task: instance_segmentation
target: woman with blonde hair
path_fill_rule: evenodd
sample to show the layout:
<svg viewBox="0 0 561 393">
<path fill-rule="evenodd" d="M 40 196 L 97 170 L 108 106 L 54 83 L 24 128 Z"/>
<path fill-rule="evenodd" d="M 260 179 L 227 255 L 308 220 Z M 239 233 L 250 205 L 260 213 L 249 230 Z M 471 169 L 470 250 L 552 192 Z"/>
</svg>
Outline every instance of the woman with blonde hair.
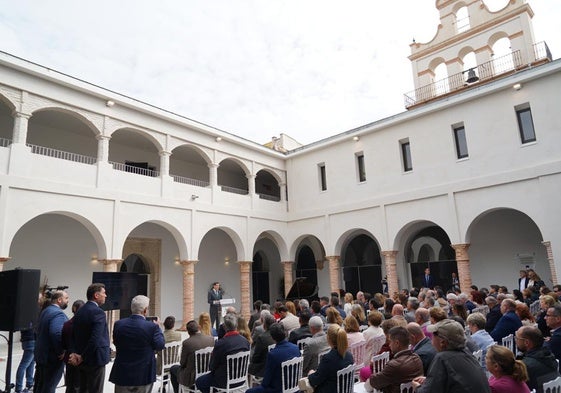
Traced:
<svg viewBox="0 0 561 393">
<path fill-rule="evenodd" d="M 486 359 L 486 365 L 487 369 L 492 375 L 489 380 L 489 384 L 492 393 L 531 393 L 525 381 L 529 380 L 525 364 L 520 360 L 515 360 L 514 353 L 504 346 L 494 345 L 487 348 Z"/>
<path fill-rule="evenodd" d="M 341 327 L 342 323 L 343 323 L 343 319 L 337 309 L 333 307 L 328 307 L 326 311 L 326 318 L 327 324 L 334 324 L 340 327 Z"/>
<path fill-rule="evenodd" d="M 295 303 L 291 301 L 287 301 L 286 300 L 285 305 L 288 311 L 289 312 L 294 315 L 297 315 Z"/>
<path fill-rule="evenodd" d="M 327 342 L 332 349 L 321 357 L 317 370 L 312 370 L 308 376 L 309 383 L 314 389 L 314 393 L 337 393 L 337 371 L 353 364 L 353 358 L 350 352 L 347 351 L 348 347 L 347 333 L 340 327 L 336 325 L 331 325 L 327 331 Z"/>
<path fill-rule="evenodd" d="M 351 310 L 352 311 L 346 315 L 352 315 L 357 321 L 359 325 L 367 325 L 367 320 L 366 316 L 364 312 L 364 308 L 359 304 L 353 304 Z"/>
<path fill-rule="evenodd" d="M 248 326 L 248 324 L 246 320 L 243 316 L 239 315 L 238 317 L 237 328 L 239 334 L 246 338 L 249 342 L 251 346 L 252 342 L 251 332 Z"/>
<path fill-rule="evenodd" d="M 352 293 L 348 292 L 344 294 L 344 303 L 343 308 L 346 314 L 348 315 L 351 313 L 351 309 L 353 304 L 354 297 L 353 297 Z"/>
<path fill-rule="evenodd" d="M 199 319 L 198 321 L 200 332 L 205 335 L 209 336 L 218 337 L 217 333 L 215 329 L 211 327 L 211 321 L 210 314 L 207 312 L 203 312 L 199 315 Z"/>
<path fill-rule="evenodd" d="M 352 346 L 353 344 L 365 341 L 365 339 L 362 332 L 360 332 L 360 327 L 356 319 L 353 315 L 348 315 L 345 319 L 343 325 L 344 329 L 347 334 L 348 346 Z"/>
</svg>

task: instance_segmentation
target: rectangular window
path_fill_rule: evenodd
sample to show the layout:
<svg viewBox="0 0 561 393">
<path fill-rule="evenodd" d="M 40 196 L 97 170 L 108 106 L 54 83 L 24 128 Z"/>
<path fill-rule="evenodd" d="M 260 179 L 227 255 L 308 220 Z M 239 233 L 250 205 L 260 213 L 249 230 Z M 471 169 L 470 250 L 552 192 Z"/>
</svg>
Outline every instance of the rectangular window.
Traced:
<svg viewBox="0 0 561 393">
<path fill-rule="evenodd" d="M 322 191 L 326 191 L 327 189 L 326 172 L 325 163 L 324 165 L 323 163 L 318 165 L 319 171 L 320 187 Z"/>
<path fill-rule="evenodd" d="M 464 124 L 462 123 L 452 126 L 453 130 L 457 157 L 459 159 L 469 157 L 468 150 Z"/>
<path fill-rule="evenodd" d="M 521 141 L 523 144 L 536 141 L 536 137 L 534 128 L 532 115 L 530 106 L 527 104 L 523 105 L 515 108 L 518 122 Z"/>
<path fill-rule="evenodd" d="M 401 146 L 401 150 L 403 165 L 403 170 L 406 172 L 412 171 L 413 168 L 411 155 L 410 144 L 409 140 L 408 139 L 400 142 Z"/>
<path fill-rule="evenodd" d="M 365 164 L 364 159 L 364 154 L 359 152 L 356 156 L 357 170 L 358 178 L 359 182 L 365 182 L 366 180 Z"/>
</svg>

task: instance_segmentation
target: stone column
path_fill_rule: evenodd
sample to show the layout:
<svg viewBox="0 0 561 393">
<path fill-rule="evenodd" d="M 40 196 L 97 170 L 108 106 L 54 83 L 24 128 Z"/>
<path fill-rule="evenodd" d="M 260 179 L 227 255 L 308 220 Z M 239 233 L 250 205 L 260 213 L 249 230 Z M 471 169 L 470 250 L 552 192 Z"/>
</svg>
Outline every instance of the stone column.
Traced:
<svg viewBox="0 0 561 393">
<path fill-rule="evenodd" d="M 395 293 L 399 292 L 399 288 L 397 270 L 396 257 L 399 251 L 393 250 L 383 251 L 381 253 L 384 258 L 388 287 L 388 293 L 390 297 Z"/>
<path fill-rule="evenodd" d="M 541 243 L 545 246 L 547 254 L 547 257 L 549 265 L 552 283 L 554 285 L 558 284 L 559 283 L 557 277 L 556 269 L 555 265 L 550 241 L 544 241 Z"/>
<path fill-rule="evenodd" d="M 286 183 L 281 183 L 279 184 L 280 190 L 280 200 L 281 202 L 285 202 L 286 200 Z"/>
<path fill-rule="evenodd" d="M 294 261 L 282 261 L 281 264 L 283 265 L 284 277 L 284 297 L 285 295 L 285 298 L 293 284 L 293 267 Z"/>
<path fill-rule="evenodd" d="M 101 134 L 96 136 L 97 141 L 98 139 L 97 161 L 98 163 L 102 162 L 104 163 L 108 163 L 109 159 L 109 142 L 111 138 L 110 136 L 102 135 Z"/>
<path fill-rule="evenodd" d="M 27 139 L 28 123 L 29 118 L 33 115 L 29 114 L 20 112 L 14 112 L 14 121 L 12 141 L 14 143 L 21 144 L 25 144 Z"/>
<path fill-rule="evenodd" d="M 335 292 L 339 293 L 340 285 L 340 268 L 339 264 L 340 260 L 340 256 L 327 256 L 325 257 L 329 264 L 329 275 L 331 292 Z"/>
<path fill-rule="evenodd" d="M 183 260 L 179 262 L 183 268 L 183 317 L 181 329 L 184 330 L 187 323 L 194 318 L 194 274 L 195 274 L 194 270 L 197 260 Z"/>
<path fill-rule="evenodd" d="M 103 264 L 103 271 L 106 272 L 117 272 L 117 265 L 123 261 L 122 259 L 100 259 L 97 261 Z"/>
<path fill-rule="evenodd" d="M 208 163 L 209 173 L 209 181 L 211 189 L 215 189 L 217 186 L 217 169 L 219 165 L 214 163 L 210 163 L 209 165 Z"/>
<path fill-rule="evenodd" d="M 469 293 L 471 289 L 472 281 L 471 276 L 469 256 L 468 251 L 467 251 L 471 244 L 451 244 L 451 247 L 455 250 L 455 254 L 458 270 L 458 276 L 460 284 L 460 289 L 462 292 Z"/>
<path fill-rule="evenodd" d="M 167 151 L 161 150 L 163 151 L 159 151 L 160 161 L 160 177 L 163 178 L 167 176 L 169 176 L 169 163 L 171 154 L 172 153 Z"/>
<path fill-rule="evenodd" d="M 256 176 L 252 174 L 248 174 L 250 175 L 246 175 L 246 177 L 248 180 L 248 191 L 250 196 L 254 196 L 255 194 L 255 182 Z"/>
<path fill-rule="evenodd" d="M 251 278 L 250 274 L 252 261 L 239 261 L 240 273 L 240 291 L 241 295 L 240 308 L 240 313 L 248 322 L 250 315 L 250 284 Z"/>
<path fill-rule="evenodd" d="M 10 260 L 12 258 L 8 257 L 0 257 L 0 271 L 3 271 L 4 269 L 4 264 Z"/>
</svg>

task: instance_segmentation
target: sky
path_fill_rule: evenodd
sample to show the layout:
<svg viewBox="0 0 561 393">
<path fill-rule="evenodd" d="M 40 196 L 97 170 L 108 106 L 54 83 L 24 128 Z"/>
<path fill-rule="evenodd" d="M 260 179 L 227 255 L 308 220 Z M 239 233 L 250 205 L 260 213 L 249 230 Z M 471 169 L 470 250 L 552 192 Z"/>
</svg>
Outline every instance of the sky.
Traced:
<svg viewBox="0 0 561 393">
<path fill-rule="evenodd" d="M 433 0 L 158 0 L 100 0 L 87 2 L 71 0 L 0 0 L 0 50 L 167 110 L 258 143 L 264 143 L 284 132 L 304 145 L 404 111 L 403 94 L 414 89 L 408 45 L 414 40 L 421 43 L 430 41 L 435 34 L 440 19 Z M 546 41 L 555 59 L 561 56 L 561 0 L 528 0 L 535 13 L 533 21 L 536 42 Z M 492 10 L 501 9 L 509 0 L 485 0 Z"/>
</svg>

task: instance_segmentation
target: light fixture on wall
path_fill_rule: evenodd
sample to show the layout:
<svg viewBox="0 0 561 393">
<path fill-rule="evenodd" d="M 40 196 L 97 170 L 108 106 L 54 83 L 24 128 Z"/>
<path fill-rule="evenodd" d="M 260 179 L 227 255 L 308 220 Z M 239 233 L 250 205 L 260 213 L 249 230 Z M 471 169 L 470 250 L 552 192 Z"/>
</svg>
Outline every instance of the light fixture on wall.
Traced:
<svg viewBox="0 0 561 393">
<path fill-rule="evenodd" d="M 219 142 L 223 139 L 219 136 L 217 136 L 215 139 L 216 142 Z"/>
<path fill-rule="evenodd" d="M 227 267 L 229 265 L 230 259 L 229 257 L 225 257 L 224 259 L 224 263 Z"/>
<path fill-rule="evenodd" d="M 517 83 L 513 85 L 513 89 L 517 91 L 518 91 L 522 88 L 522 84 L 521 83 Z"/>
<path fill-rule="evenodd" d="M 97 254 L 93 254 L 91 257 L 91 263 L 93 264 L 97 264 L 98 262 L 98 258 Z"/>
<path fill-rule="evenodd" d="M 177 266 L 178 265 L 180 264 L 180 260 L 179 256 L 177 256 L 174 258 L 174 262 Z"/>
<path fill-rule="evenodd" d="M 192 194 L 191 196 L 191 200 L 193 201 L 199 198 L 199 196 L 195 194 Z"/>
<path fill-rule="evenodd" d="M 107 107 L 113 107 L 115 104 L 115 102 L 111 100 L 107 100 L 105 104 L 106 104 Z"/>
<path fill-rule="evenodd" d="M 353 139 L 353 141 L 358 142 L 360 139 L 360 137 L 358 136 L 354 136 Z"/>
</svg>

